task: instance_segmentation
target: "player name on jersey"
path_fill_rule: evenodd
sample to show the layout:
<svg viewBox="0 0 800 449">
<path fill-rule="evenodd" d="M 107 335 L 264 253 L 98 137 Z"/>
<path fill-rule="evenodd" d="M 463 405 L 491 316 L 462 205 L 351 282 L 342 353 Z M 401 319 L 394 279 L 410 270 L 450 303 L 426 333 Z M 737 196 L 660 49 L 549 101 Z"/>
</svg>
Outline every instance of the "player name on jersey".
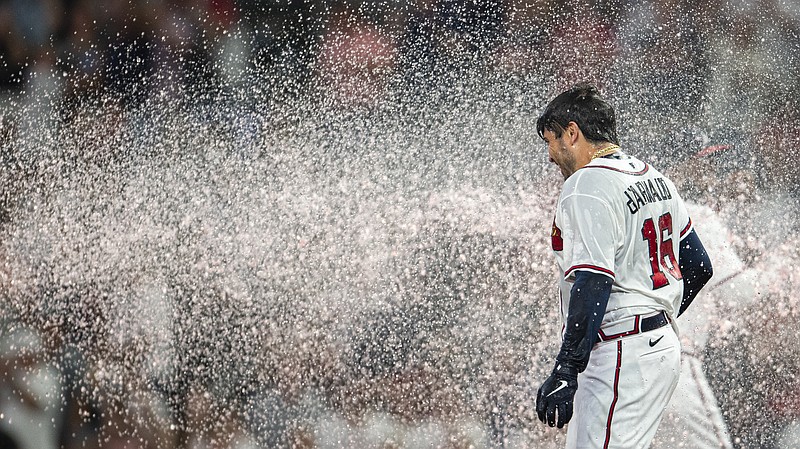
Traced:
<svg viewBox="0 0 800 449">
<path fill-rule="evenodd" d="M 629 210 L 632 214 L 636 214 L 640 209 L 644 205 L 660 201 L 664 201 L 672 198 L 672 194 L 669 189 L 667 184 L 663 178 L 657 178 L 639 181 L 629 186 L 624 192 L 628 199 L 627 204 Z"/>
</svg>

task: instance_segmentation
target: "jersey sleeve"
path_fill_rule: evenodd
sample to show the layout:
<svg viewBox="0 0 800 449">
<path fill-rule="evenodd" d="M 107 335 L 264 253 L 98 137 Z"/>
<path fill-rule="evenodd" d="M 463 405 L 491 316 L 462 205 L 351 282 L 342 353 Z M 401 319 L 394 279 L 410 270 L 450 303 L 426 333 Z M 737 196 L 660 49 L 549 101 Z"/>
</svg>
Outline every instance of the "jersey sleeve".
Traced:
<svg viewBox="0 0 800 449">
<path fill-rule="evenodd" d="M 615 278 L 615 255 L 621 229 L 615 213 L 607 202 L 594 196 L 582 194 L 573 194 L 563 199 L 560 205 L 564 219 L 564 228 L 562 232 L 565 239 L 569 239 L 571 251 L 565 255 L 567 268 L 564 274 L 565 279 L 573 279 L 577 270 L 585 270 Z"/>
</svg>

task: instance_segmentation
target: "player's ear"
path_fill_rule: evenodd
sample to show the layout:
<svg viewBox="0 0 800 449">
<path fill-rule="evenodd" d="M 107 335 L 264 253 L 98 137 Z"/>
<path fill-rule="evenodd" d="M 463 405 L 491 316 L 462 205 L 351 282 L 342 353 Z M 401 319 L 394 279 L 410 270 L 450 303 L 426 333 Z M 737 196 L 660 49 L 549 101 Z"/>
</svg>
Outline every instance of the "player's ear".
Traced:
<svg viewBox="0 0 800 449">
<path fill-rule="evenodd" d="M 574 145 L 578 140 L 582 133 L 579 127 L 576 122 L 570 121 L 565 129 L 565 134 L 567 142 L 571 145 Z"/>
</svg>

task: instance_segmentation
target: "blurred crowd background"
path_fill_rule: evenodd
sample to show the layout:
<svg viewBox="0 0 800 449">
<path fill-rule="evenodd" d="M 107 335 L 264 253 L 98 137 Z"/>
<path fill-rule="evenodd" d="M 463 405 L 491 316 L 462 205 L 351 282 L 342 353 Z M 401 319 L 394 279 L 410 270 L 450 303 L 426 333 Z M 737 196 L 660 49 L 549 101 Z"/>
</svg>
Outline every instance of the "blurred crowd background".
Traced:
<svg viewBox="0 0 800 449">
<path fill-rule="evenodd" d="M 758 150 L 780 175 L 787 175 L 779 155 L 798 144 L 798 89 L 800 6 L 793 0 L 585 0 L 567 3 L 549 0 L 287 1 L 209 0 L 152 1 L 6 0 L 0 4 L 0 87 L 7 94 L 31 91 L 40 103 L 45 95 L 67 114 L 97 95 L 116 97 L 125 107 L 138 105 L 149 98 L 218 93 L 244 85 L 266 98 L 310 97 L 322 103 L 357 108 L 395 101 L 429 101 L 470 78 L 515 80 L 550 94 L 579 81 L 595 81 L 620 108 L 621 123 L 631 147 L 641 146 L 658 153 L 682 155 L 701 140 L 730 143 Z"/>
<path fill-rule="evenodd" d="M 557 328 L 547 231 L 559 179 L 544 171 L 544 150 L 533 129 L 536 115 L 552 95 L 580 80 L 597 83 L 617 108 L 622 147 L 667 169 L 689 198 L 720 213 L 741 258 L 757 273 L 760 299 L 712 321 L 725 331 L 711 337 L 707 367 L 737 448 L 791 448 L 800 438 L 798 338 L 797 248 L 800 172 L 791 160 L 800 140 L 800 2 L 789 0 L 421 0 L 417 1 L 229 0 L 0 0 L 0 160 L 3 164 L 0 222 L 4 241 L 0 347 L 0 439 L 1 448 L 498 447 L 560 447 L 563 437 L 530 419 L 532 392 L 551 359 Z M 430 196 L 415 183 L 453 182 Z M 703 149 L 715 158 L 696 158 Z"/>
</svg>

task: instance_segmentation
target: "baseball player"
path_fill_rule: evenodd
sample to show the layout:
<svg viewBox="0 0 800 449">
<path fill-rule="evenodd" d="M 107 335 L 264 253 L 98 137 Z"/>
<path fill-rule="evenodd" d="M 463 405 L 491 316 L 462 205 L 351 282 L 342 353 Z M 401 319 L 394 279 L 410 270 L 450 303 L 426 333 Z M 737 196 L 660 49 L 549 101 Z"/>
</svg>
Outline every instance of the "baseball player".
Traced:
<svg viewBox="0 0 800 449">
<path fill-rule="evenodd" d="M 681 332 L 681 372 L 674 396 L 667 406 L 664 418 L 650 449 L 683 447 L 697 449 L 732 449 L 733 445 L 716 397 L 709 384 L 702 362 L 702 356 L 712 328 L 722 315 L 718 309 L 720 303 L 714 296 L 722 295 L 739 305 L 746 304 L 757 295 L 753 292 L 756 273 L 755 269 L 748 269 L 733 249 L 729 238 L 730 232 L 720 217 L 709 207 L 687 201 L 687 208 L 697 223 L 696 230 L 702 236 L 705 247 L 715 255 L 714 277 L 704 288 L 691 313 L 682 316 L 678 321 Z"/>
<path fill-rule="evenodd" d="M 750 172 L 747 162 L 748 153 L 734 150 L 731 145 L 714 145 L 703 148 L 690 159 L 692 170 L 682 170 L 677 176 L 684 176 L 685 191 L 695 191 L 696 200 L 685 196 L 687 209 L 696 223 L 695 230 L 701 237 L 706 249 L 715 256 L 714 278 L 705 285 L 691 313 L 683 315 L 678 321 L 680 330 L 682 362 L 680 378 L 672 399 L 666 409 L 664 417 L 650 449 L 683 447 L 697 449 L 733 449 L 733 444 L 716 397 L 709 383 L 703 364 L 707 344 L 713 332 L 730 319 L 731 308 L 743 308 L 752 303 L 754 299 L 765 294 L 759 285 L 759 270 L 747 266 L 734 249 L 741 244 L 741 239 L 731 231 L 724 218 L 716 209 L 727 200 L 740 205 L 748 203 L 737 190 Z"/>
<path fill-rule="evenodd" d="M 673 183 L 652 166 L 622 152 L 618 144 L 614 110 L 592 85 L 575 86 L 552 100 L 537 121 L 537 131 L 548 145 L 549 159 L 560 168 L 565 181 L 558 203 L 552 230 L 552 246 L 561 274 L 560 295 L 563 324 L 562 343 L 553 371 L 538 390 L 536 409 L 539 419 L 549 425 L 561 427 L 568 423 L 566 448 L 648 448 L 677 383 L 680 370 L 680 345 L 674 321 L 688 306 L 712 274 L 711 262 L 693 228 L 684 204 Z"/>
</svg>

